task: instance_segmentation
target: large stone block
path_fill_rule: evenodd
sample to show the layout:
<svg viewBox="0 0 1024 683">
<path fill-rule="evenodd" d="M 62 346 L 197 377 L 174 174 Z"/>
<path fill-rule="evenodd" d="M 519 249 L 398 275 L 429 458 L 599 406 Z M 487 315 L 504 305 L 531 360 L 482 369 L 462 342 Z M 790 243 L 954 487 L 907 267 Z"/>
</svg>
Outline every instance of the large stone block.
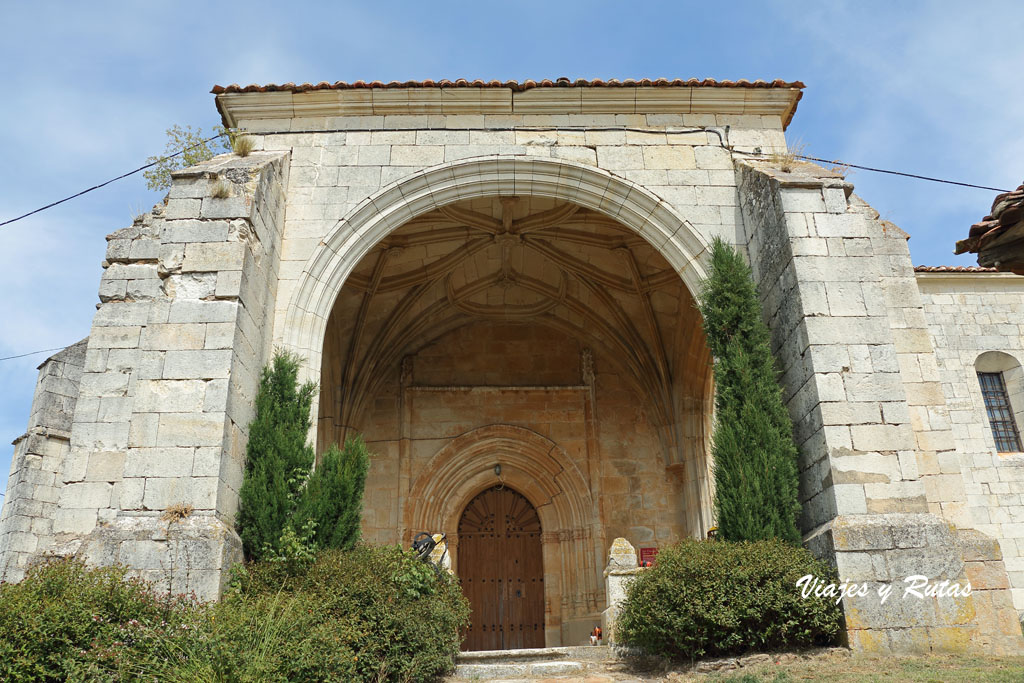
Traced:
<svg viewBox="0 0 1024 683">
<path fill-rule="evenodd" d="M 246 246 L 244 242 L 225 242 L 221 243 L 205 242 L 203 243 L 190 243 L 186 245 L 182 268 L 182 272 L 195 272 L 229 270 L 240 270 L 244 261 Z"/>
<path fill-rule="evenodd" d="M 193 513 L 181 519 L 166 519 L 154 516 L 140 517 L 119 517 L 108 524 L 88 530 L 76 552 L 79 557 L 91 564 L 124 563 L 139 576 L 175 593 L 195 592 L 200 601 L 218 598 L 228 578 L 228 571 L 232 565 L 242 560 L 241 542 L 234 530 L 212 515 Z"/>
<path fill-rule="evenodd" d="M 838 567 L 841 579 L 867 582 L 870 588 L 865 596 L 848 596 L 843 599 L 848 641 L 853 648 L 878 653 L 898 652 L 963 651 L 971 641 L 987 641 L 995 651 L 1006 653 L 1024 650 L 1019 624 L 1014 628 L 1004 628 L 994 601 L 1010 605 L 1004 566 L 998 559 L 973 560 L 968 558 L 993 558 L 999 551 L 988 538 L 974 530 L 960 531 L 942 519 L 929 514 L 870 514 L 837 517 L 804 540 L 817 555 L 832 559 Z M 883 603 L 881 589 L 891 591 Z"/>
<path fill-rule="evenodd" d="M 136 385 L 136 393 L 134 408 L 137 412 L 154 413 L 173 413 L 200 412 L 203 407 L 207 382 L 202 380 L 140 380 Z"/>
<path fill-rule="evenodd" d="M 158 427 L 157 446 L 165 447 L 178 446 L 186 447 L 209 446 L 218 446 L 222 443 L 226 429 L 224 413 L 160 413 Z"/>
<path fill-rule="evenodd" d="M 233 357 L 231 350 L 171 350 L 166 353 L 163 369 L 165 379 L 198 379 L 205 380 L 221 378 L 227 378 L 231 372 Z"/>
</svg>

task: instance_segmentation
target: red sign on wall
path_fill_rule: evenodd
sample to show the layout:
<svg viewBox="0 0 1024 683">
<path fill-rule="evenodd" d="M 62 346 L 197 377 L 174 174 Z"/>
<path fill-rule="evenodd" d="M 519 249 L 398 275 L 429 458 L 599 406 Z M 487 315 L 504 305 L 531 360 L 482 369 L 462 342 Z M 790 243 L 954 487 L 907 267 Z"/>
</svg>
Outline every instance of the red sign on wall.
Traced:
<svg viewBox="0 0 1024 683">
<path fill-rule="evenodd" d="M 658 552 L 658 547 L 641 547 L 639 560 L 640 562 L 640 566 L 651 566 L 655 563 Z"/>
</svg>

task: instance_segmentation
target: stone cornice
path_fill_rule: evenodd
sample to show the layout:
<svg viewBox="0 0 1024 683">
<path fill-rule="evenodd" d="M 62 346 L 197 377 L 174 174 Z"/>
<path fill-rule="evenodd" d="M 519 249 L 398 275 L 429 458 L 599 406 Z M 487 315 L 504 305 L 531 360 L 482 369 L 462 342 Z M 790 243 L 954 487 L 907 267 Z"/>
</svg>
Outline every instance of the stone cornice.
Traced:
<svg viewBox="0 0 1024 683">
<path fill-rule="evenodd" d="M 1018 285 L 1024 287 L 1024 277 L 1006 272 L 935 272 L 919 271 L 914 273 L 918 282 L 933 283 L 950 283 L 954 282 L 961 283 L 970 282 L 990 284 L 999 283 L 1003 285 Z"/>
<path fill-rule="evenodd" d="M 802 93 L 799 88 L 732 88 L 708 86 L 639 86 L 609 88 L 603 87 L 539 88 L 521 91 L 493 87 L 353 89 L 341 90 L 242 92 L 225 92 L 216 95 L 216 102 L 226 127 L 244 127 L 247 121 L 274 119 L 283 120 L 310 118 L 393 115 L 511 114 L 655 114 L 659 113 L 755 115 L 778 116 L 785 126 L 791 119 Z"/>
</svg>

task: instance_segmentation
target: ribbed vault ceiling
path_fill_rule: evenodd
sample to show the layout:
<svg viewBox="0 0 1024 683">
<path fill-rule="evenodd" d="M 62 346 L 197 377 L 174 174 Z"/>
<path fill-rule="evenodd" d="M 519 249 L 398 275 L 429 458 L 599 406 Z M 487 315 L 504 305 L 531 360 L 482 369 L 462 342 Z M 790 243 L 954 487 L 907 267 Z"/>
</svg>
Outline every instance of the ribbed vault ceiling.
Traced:
<svg viewBox="0 0 1024 683">
<path fill-rule="evenodd" d="M 456 328 L 481 320 L 517 321 L 554 327 L 579 339 L 594 350 L 599 362 L 612 363 L 631 381 L 654 423 L 664 428 L 663 443 L 670 452 L 680 446 L 679 425 L 683 401 L 704 400 L 708 382 L 708 354 L 692 297 L 678 275 L 652 246 L 615 220 L 576 205 L 533 197 L 494 197 L 457 203 L 418 217 L 389 235 L 353 271 L 338 297 L 328 325 L 322 383 L 321 419 L 332 419 L 338 427 L 358 426 L 362 410 L 384 382 L 394 378 L 402 359 Z M 667 452 L 669 463 L 680 457 Z"/>
</svg>

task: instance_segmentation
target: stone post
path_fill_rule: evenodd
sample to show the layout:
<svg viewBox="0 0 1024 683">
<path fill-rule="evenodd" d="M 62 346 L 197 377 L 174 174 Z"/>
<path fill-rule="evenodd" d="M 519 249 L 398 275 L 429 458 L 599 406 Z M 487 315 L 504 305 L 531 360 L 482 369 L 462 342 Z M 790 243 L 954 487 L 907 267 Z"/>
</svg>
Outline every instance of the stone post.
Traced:
<svg viewBox="0 0 1024 683">
<path fill-rule="evenodd" d="M 615 539 L 609 551 L 608 563 L 604 571 L 606 587 L 607 607 L 602 613 L 602 620 L 601 625 L 604 643 L 608 645 L 616 644 L 616 623 L 622 604 L 625 601 L 627 582 L 645 569 L 639 567 L 635 548 L 624 537 Z"/>
</svg>

